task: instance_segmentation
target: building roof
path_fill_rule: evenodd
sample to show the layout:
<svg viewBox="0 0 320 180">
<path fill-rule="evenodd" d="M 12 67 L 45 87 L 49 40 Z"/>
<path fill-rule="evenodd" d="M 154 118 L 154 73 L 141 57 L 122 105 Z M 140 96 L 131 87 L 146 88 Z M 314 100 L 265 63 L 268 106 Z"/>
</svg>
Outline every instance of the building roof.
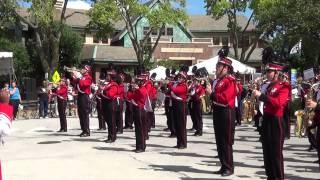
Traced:
<svg viewBox="0 0 320 180">
<path fill-rule="evenodd" d="M 247 63 L 254 63 L 261 62 L 262 54 L 263 49 L 261 48 L 255 48 L 250 57 L 248 61 L 249 62 L 244 62 Z M 222 47 L 214 47 L 212 52 L 213 56 L 216 56 L 221 48 Z M 229 52 L 230 57 L 234 57 L 234 50 L 235 49 L 231 48 L 230 47 Z M 238 53 L 240 57 L 241 54 L 241 48 L 238 48 Z M 248 49 L 247 53 L 249 51 Z"/>
<path fill-rule="evenodd" d="M 190 23 L 185 27 L 192 32 L 203 32 L 228 31 L 228 20 L 227 16 L 223 16 L 220 20 L 216 20 L 210 16 L 204 15 L 191 15 L 190 17 L 189 15 L 190 21 Z M 90 19 L 87 13 L 88 12 L 87 10 L 71 9 L 67 8 L 69 9 L 66 9 L 66 16 L 71 16 L 66 19 L 66 24 L 72 27 L 79 28 L 85 28 L 88 24 L 90 21 Z M 125 25 L 124 21 L 119 21 L 114 23 L 114 26 L 115 30 L 119 31 L 123 31 L 125 29 Z M 242 28 L 246 25 L 248 20 L 246 16 L 239 15 L 237 21 L 238 19 L 238 23 Z M 27 17 L 29 13 L 28 14 L 27 9 L 21 9 L 17 12 L 20 14 L 24 17 Z M 251 22 L 246 30 L 250 31 L 254 29 L 255 27 L 253 23 Z M 153 3 L 155 2 L 157 1 L 153 1 Z M 152 3 L 151 6 L 153 5 Z"/>
<path fill-rule="evenodd" d="M 119 46 L 98 45 L 84 45 L 82 53 L 82 58 L 80 59 L 87 60 L 93 60 L 97 63 L 106 63 L 113 62 L 114 64 L 121 63 L 121 64 L 126 63 L 137 63 L 137 58 L 135 52 L 133 48 L 126 48 Z"/>
<path fill-rule="evenodd" d="M 204 32 L 223 31 L 228 31 L 228 18 L 227 16 L 223 16 L 223 17 L 217 20 L 212 17 L 213 16 L 203 15 L 192 15 L 194 16 L 189 16 L 191 21 L 187 27 L 191 32 Z M 240 15 L 237 16 L 238 25 L 244 28 L 246 26 L 248 19 L 247 17 Z M 247 31 L 251 31 L 251 30 L 255 29 L 255 27 L 253 23 L 251 21 L 247 29 Z"/>
</svg>

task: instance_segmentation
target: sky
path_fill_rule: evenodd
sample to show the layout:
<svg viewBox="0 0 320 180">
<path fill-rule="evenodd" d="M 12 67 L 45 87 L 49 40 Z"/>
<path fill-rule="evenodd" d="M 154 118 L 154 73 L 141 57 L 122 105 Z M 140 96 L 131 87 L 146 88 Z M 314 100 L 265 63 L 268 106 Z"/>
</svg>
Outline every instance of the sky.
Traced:
<svg viewBox="0 0 320 180">
<path fill-rule="evenodd" d="M 188 14 L 191 15 L 205 15 L 206 13 L 204 6 L 205 6 L 204 0 L 186 0 L 186 9 Z M 69 8 L 71 7 L 76 8 L 81 7 L 85 7 L 86 10 L 90 5 L 86 5 L 85 2 L 89 2 L 89 0 L 69 0 L 68 6 Z M 244 15 L 248 17 L 249 17 L 252 11 L 248 10 L 247 10 Z M 141 2 L 148 1 L 146 0 L 141 0 Z M 75 1 L 81 1 L 80 3 Z M 28 6 L 26 3 L 25 6 Z"/>
</svg>

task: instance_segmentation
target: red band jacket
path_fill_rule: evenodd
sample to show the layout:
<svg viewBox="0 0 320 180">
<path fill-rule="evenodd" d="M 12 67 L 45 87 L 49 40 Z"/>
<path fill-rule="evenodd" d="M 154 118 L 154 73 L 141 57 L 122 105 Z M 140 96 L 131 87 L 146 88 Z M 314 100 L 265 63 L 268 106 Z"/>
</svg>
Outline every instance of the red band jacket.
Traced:
<svg viewBox="0 0 320 180">
<path fill-rule="evenodd" d="M 147 90 L 145 86 L 142 86 L 137 89 L 133 91 L 132 100 L 132 104 L 139 107 L 140 109 L 144 109 L 146 98 L 147 100 Z"/>
<path fill-rule="evenodd" d="M 234 77 L 230 75 L 227 75 L 217 80 L 215 87 L 212 88 L 214 88 L 212 96 L 213 104 L 218 106 L 227 107 L 231 108 L 231 109 L 235 107 L 235 98 L 237 95 L 237 91 L 236 82 Z"/>
<path fill-rule="evenodd" d="M 90 74 L 86 73 L 87 74 L 84 74 L 82 78 L 78 80 L 77 85 L 77 89 L 78 93 L 85 94 L 89 95 L 91 92 L 91 90 L 92 78 Z"/>
<path fill-rule="evenodd" d="M 200 84 L 198 85 L 195 87 L 194 86 L 195 90 L 194 94 L 191 95 L 192 102 L 193 101 L 198 101 L 196 102 L 200 101 L 201 97 L 203 97 L 205 94 L 205 88 L 201 85 Z"/>
<path fill-rule="evenodd" d="M 116 98 L 118 94 L 118 84 L 116 82 L 112 81 L 111 81 L 106 85 L 105 85 L 103 89 L 103 93 L 101 95 L 103 98 L 111 100 L 117 99 Z"/>
<path fill-rule="evenodd" d="M 187 84 L 184 82 L 181 82 L 174 84 L 170 87 L 171 89 L 171 97 L 174 99 L 185 102 L 187 101 L 187 97 L 188 89 Z"/>
<path fill-rule="evenodd" d="M 68 87 L 65 85 L 60 85 L 57 89 L 56 93 L 58 98 L 63 100 L 67 100 L 68 91 Z"/>
<path fill-rule="evenodd" d="M 270 84 L 267 90 L 266 94 L 261 94 L 260 98 L 258 99 L 264 102 L 263 112 L 266 114 L 273 115 L 276 117 L 281 118 L 283 117 L 284 109 L 287 104 L 288 101 L 289 91 L 290 88 L 287 83 L 282 83 L 278 81 Z"/>
<path fill-rule="evenodd" d="M 122 101 L 124 98 L 124 87 L 123 83 L 121 84 L 119 84 L 118 87 L 118 92 L 117 97 L 119 97 Z"/>
</svg>

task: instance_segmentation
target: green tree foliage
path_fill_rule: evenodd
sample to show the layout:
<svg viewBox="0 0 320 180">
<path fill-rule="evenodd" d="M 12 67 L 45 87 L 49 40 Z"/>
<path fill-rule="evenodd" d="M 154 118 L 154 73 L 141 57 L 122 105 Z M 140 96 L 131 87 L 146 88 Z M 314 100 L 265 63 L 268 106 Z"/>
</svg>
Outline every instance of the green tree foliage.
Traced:
<svg viewBox="0 0 320 180">
<path fill-rule="evenodd" d="M 302 69 L 309 68 L 313 66 L 318 66 L 320 60 L 319 56 L 320 52 L 319 48 L 320 40 L 320 1 L 316 0 L 255 0 L 255 19 L 259 22 L 260 28 L 265 29 L 264 34 L 273 38 L 273 45 L 276 44 L 275 48 L 283 57 L 288 59 L 292 67 L 299 67 Z M 301 54 L 293 55 L 289 55 L 291 48 L 300 40 L 302 40 L 302 50 Z"/>
<path fill-rule="evenodd" d="M 59 62 L 60 67 L 67 66 L 71 67 L 72 66 L 78 66 L 80 63 L 80 58 L 83 46 L 84 40 L 84 39 L 79 33 L 72 30 L 72 28 L 65 25 L 66 27 L 63 28 L 62 35 L 60 43 L 60 64 Z"/>
<path fill-rule="evenodd" d="M 232 45 L 234 52 L 234 58 L 242 62 L 247 62 L 255 48 L 261 35 L 261 31 L 257 29 L 249 34 L 251 35 L 255 35 L 250 44 L 246 45 L 245 46 L 243 42 L 246 40 L 244 38 L 247 33 L 247 29 L 250 23 L 252 23 L 254 15 L 253 11 L 245 26 L 240 26 L 238 22 L 238 15 L 243 13 L 249 8 L 253 7 L 254 0 L 204 0 L 206 5 L 207 14 L 212 15 L 213 18 L 218 19 L 222 18 L 224 16 L 228 16 L 228 28 L 231 35 L 231 39 Z M 242 44 L 241 53 L 239 53 L 239 44 Z"/>
<path fill-rule="evenodd" d="M 66 8 L 68 1 L 69 0 L 65 0 L 64 6 L 61 10 L 57 10 L 54 6 L 57 0 L 5 0 L 0 2 L 1 6 L 6 7 L 13 7 L 7 10 L 16 17 L 18 18 L 18 20 L 28 25 L 28 27 L 32 33 L 32 37 L 34 42 L 33 45 L 41 62 L 42 68 L 44 72 L 48 72 L 50 76 L 56 68 L 57 69 L 59 61 L 59 49 L 61 34 L 63 30 L 63 25 L 68 17 L 65 16 Z M 24 16 L 20 13 L 21 7 L 19 6 L 19 2 L 29 2 L 32 4 L 30 8 L 27 9 L 28 15 Z"/>
<path fill-rule="evenodd" d="M 163 31 L 166 25 L 176 25 L 179 23 L 188 23 L 188 17 L 184 9 L 185 4 L 185 0 L 159 0 L 159 6 L 153 9 L 148 5 L 151 1 L 149 3 L 143 4 L 138 0 L 101 0 L 96 2 L 93 8 L 89 14 L 91 18 L 91 26 L 94 27 L 104 34 L 112 33 L 112 28 L 115 22 L 119 21 L 123 21 L 127 30 L 138 60 L 139 65 L 149 62 L 161 36 L 161 33 L 157 36 L 155 44 L 150 42 L 151 33 L 154 31 Z M 144 17 L 148 20 L 150 27 L 148 31 L 145 36 L 140 40 L 137 31 L 137 25 L 136 21 L 142 18 Z"/>
<path fill-rule="evenodd" d="M 11 40 L 4 38 L 0 38 L 0 51 L 4 51 L 13 52 L 14 58 L 14 65 L 15 73 L 17 77 L 17 79 L 21 79 L 23 77 L 30 76 L 35 70 L 34 65 L 30 60 L 28 53 L 24 46 L 20 43 L 16 42 L 14 42 Z"/>
</svg>

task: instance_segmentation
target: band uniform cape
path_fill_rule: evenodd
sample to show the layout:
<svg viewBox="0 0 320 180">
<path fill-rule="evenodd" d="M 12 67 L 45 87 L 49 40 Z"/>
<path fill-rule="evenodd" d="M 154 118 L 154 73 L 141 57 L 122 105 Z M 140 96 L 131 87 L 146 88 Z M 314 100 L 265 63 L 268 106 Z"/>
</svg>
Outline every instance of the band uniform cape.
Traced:
<svg viewBox="0 0 320 180">
<path fill-rule="evenodd" d="M 11 105 L 3 103 L 1 103 L 0 106 L 0 143 L 2 144 L 4 143 L 3 138 L 3 137 L 8 135 L 10 131 L 12 125 L 13 113 L 13 107 Z"/>
</svg>

